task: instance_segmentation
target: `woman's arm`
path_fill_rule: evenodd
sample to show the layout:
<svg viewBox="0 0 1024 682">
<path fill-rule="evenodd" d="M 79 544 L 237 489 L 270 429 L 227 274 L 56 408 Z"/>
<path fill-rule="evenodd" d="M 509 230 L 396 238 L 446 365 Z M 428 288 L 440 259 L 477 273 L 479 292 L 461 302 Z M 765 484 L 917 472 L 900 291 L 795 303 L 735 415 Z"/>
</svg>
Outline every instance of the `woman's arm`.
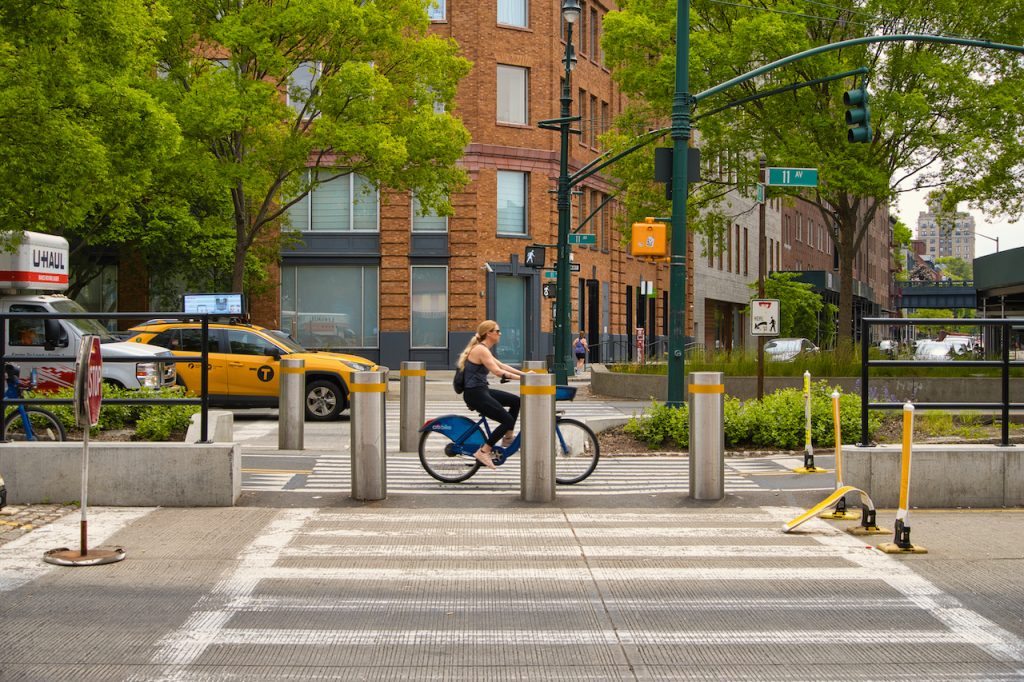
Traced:
<svg viewBox="0 0 1024 682">
<path fill-rule="evenodd" d="M 495 357 L 486 347 L 478 346 L 481 351 L 473 361 L 484 365 L 491 373 L 500 378 L 506 379 L 510 379 L 522 376 L 522 372 L 499 361 Z M 476 347 L 472 353 L 477 353 Z"/>
</svg>

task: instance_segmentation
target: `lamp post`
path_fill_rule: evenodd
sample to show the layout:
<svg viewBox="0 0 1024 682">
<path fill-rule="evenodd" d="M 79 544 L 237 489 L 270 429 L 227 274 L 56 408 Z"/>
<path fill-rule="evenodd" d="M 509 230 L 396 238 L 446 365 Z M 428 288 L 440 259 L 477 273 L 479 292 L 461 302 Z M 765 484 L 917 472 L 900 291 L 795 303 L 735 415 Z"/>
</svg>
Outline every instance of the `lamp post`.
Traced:
<svg viewBox="0 0 1024 682">
<path fill-rule="evenodd" d="M 688 64 L 689 52 L 690 0 L 678 0 L 677 7 L 675 89 L 671 118 L 671 136 L 673 140 L 672 201 L 672 231 L 669 281 L 670 285 L 669 300 L 670 307 L 667 406 L 681 406 L 684 401 L 685 362 L 684 358 L 686 306 L 686 262 L 687 254 L 686 241 L 688 192 L 687 159 L 691 128 L 691 109 L 693 99 L 689 91 Z"/>
<path fill-rule="evenodd" d="M 571 318 L 570 283 L 570 248 L 568 242 L 571 217 L 571 184 L 568 169 L 569 139 L 572 121 L 577 120 L 569 115 L 572 102 L 571 85 L 571 72 L 576 62 L 575 50 L 573 44 L 573 26 L 579 18 L 581 11 L 578 0 L 563 0 L 561 10 L 566 32 L 566 46 L 563 60 L 565 71 L 560 100 L 561 106 L 558 126 L 560 133 L 560 156 L 557 195 L 558 229 L 556 270 L 557 274 L 556 297 L 556 312 L 554 322 L 554 370 L 557 384 L 567 384 L 569 368 L 574 366 L 571 358 L 570 323 Z"/>
<path fill-rule="evenodd" d="M 999 251 L 999 237 L 993 237 L 986 235 L 980 233 L 974 232 L 974 235 L 977 236 L 983 237 L 987 239 L 995 241 L 996 247 L 996 253 L 1000 252 Z"/>
</svg>

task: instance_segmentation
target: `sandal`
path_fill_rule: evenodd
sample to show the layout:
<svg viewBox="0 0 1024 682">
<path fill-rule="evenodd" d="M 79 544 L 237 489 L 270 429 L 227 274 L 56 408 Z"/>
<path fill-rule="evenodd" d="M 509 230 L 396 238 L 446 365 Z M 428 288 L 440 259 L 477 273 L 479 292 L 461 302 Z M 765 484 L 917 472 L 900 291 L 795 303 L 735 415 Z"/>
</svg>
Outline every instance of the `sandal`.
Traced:
<svg viewBox="0 0 1024 682">
<path fill-rule="evenodd" d="M 515 434 L 511 432 L 507 432 L 502 438 L 501 444 L 503 448 L 507 448 L 511 446 L 515 438 Z"/>
<path fill-rule="evenodd" d="M 492 452 L 490 451 L 485 452 L 482 447 L 477 450 L 474 456 L 477 461 L 482 465 L 495 471 L 496 467 L 492 459 Z"/>
</svg>

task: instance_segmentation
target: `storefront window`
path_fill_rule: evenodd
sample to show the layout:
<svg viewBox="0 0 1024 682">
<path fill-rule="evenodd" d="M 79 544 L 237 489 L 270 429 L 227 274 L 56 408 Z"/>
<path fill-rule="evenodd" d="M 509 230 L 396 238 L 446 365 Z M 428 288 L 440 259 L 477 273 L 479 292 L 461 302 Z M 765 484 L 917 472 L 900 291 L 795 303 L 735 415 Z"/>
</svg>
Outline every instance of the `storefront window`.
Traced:
<svg viewBox="0 0 1024 682">
<path fill-rule="evenodd" d="M 282 271 L 281 302 L 282 329 L 302 345 L 314 349 L 379 348 L 379 268 L 375 266 L 339 266 L 283 266 Z"/>
<path fill-rule="evenodd" d="M 410 300 L 411 316 L 411 348 L 447 348 L 447 315 L 448 303 L 447 280 L 448 270 L 446 266 L 413 266 L 411 270 L 411 296 Z"/>
</svg>

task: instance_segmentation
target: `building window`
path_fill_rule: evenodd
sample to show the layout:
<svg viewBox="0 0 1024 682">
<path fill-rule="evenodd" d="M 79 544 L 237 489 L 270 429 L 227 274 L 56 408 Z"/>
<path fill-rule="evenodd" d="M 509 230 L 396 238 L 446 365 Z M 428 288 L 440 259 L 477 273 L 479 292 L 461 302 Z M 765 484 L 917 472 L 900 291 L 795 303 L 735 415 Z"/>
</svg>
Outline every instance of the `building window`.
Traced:
<svg viewBox="0 0 1024 682">
<path fill-rule="evenodd" d="M 322 65 L 317 62 L 302 62 L 292 73 L 289 79 L 287 94 L 287 103 L 298 114 L 304 118 L 312 118 L 317 112 L 313 110 L 305 110 L 307 103 L 313 92 L 322 69 Z"/>
<path fill-rule="evenodd" d="M 499 24 L 526 28 L 528 25 L 528 0 L 498 0 L 497 20 Z"/>
<path fill-rule="evenodd" d="M 378 215 L 379 193 L 370 181 L 357 174 L 334 175 L 328 170 L 313 171 L 323 181 L 315 187 L 304 197 L 287 210 L 292 230 L 304 232 L 313 231 L 345 232 L 350 231 L 379 231 Z"/>
<path fill-rule="evenodd" d="M 599 113 L 598 104 L 598 100 L 596 96 L 590 95 L 590 108 L 589 112 L 590 116 L 590 146 L 595 149 L 597 145 L 598 123 L 598 117 Z"/>
<path fill-rule="evenodd" d="M 448 218 L 445 216 L 439 216 L 432 210 L 424 212 L 422 207 L 417 197 L 413 194 L 412 205 L 412 217 L 411 219 L 412 231 L 418 233 L 444 233 L 448 231 Z"/>
<path fill-rule="evenodd" d="M 590 22 L 588 28 L 589 28 L 591 49 L 593 53 L 594 60 L 600 62 L 601 60 L 600 49 L 599 32 L 598 11 L 595 9 L 590 9 Z"/>
<path fill-rule="evenodd" d="M 447 348 L 448 270 L 447 266 L 415 266 L 411 267 L 410 316 L 410 345 L 414 348 Z"/>
<path fill-rule="evenodd" d="M 580 2 L 580 12 L 578 21 L 579 49 L 581 55 L 588 55 L 588 43 L 586 29 L 587 8 L 585 2 Z"/>
<path fill-rule="evenodd" d="M 510 171 L 497 171 L 497 230 L 499 234 L 527 235 L 528 231 L 527 203 L 528 199 L 528 174 L 524 172 Z"/>
<path fill-rule="evenodd" d="M 317 349 L 352 348 L 379 348 L 379 268 L 375 266 L 324 265 L 320 266 L 285 266 L 281 270 L 281 327 L 302 345 Z"/>
<path fill-rule="evenodd" d="M 446 0 L 433 0 L 428 9 L 428 16 L 433 21 L 443 21 L 446 17 Z"/>
<path fill-rule="evenodd" d="M 497 69 L 497 118 L 498 122 L 526 125 L 528 121 L 528 70 L 525 68 L 498 64 Z"/>
</svg>

